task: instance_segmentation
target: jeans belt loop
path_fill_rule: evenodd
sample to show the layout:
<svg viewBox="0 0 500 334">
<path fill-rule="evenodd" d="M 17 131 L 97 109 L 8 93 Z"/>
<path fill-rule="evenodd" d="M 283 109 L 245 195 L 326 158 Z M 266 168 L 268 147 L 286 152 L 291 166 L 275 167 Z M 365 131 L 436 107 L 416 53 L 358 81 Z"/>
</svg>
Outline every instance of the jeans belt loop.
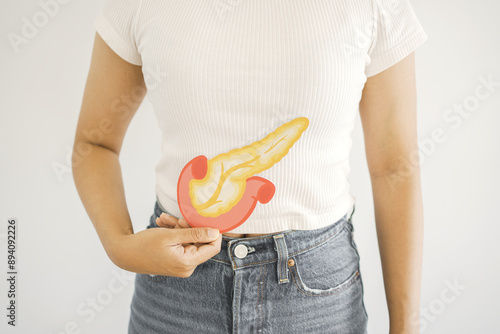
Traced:
<svg viewBox="0 0 500 334">
<path fill-rule="evenodd" d="M 273 236 L 276 252 L 277 250 L 278 258 L 277 266 L 278 282 L 280 284 L 284 284 L 289 282 L 288 273 L 289 269 L 287 264 L 288 258 L 288 251 L 285 240 L 284 234 L 278 234 Z"/>
</svg>

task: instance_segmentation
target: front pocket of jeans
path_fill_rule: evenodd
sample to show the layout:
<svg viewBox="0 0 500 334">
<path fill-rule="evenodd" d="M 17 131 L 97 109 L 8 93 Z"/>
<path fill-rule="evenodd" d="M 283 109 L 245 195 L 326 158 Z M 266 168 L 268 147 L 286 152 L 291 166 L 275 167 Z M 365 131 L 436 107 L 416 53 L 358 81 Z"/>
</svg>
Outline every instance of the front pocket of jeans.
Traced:
<svg viewBox="0 0 500 334">
<path fill-rule="evenodd" d="M 301 293 L 312 296 L 321 296 L 339 293 L 349 287 L 359 279 L 359 258 L 356 250 L 352 247 L 351 240 L 351 232 L 346 226 L 334 237 L 314 248 L 308 251 L 292 256 L 293 262 L 289 267 L 294 284 Z"/>
</svg>

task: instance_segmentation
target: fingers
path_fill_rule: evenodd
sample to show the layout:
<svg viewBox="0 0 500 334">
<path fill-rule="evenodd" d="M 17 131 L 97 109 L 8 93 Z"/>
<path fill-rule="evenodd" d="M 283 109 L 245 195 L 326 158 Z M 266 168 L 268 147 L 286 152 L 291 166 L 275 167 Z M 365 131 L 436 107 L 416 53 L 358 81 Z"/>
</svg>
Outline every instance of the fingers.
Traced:
<svg viewBox="0 0 500 334">
<path fill-rule="evenodd" d="M 187 270 L 188 269 L 193 268 L 202 263 L 208 260 L 219 253 L 221 249 L 222 235 L 220 233 L 218 238 L 208 243 L 196 244 L 179 244 L 171 245 L 169 248 L 175 256 L 179 263 L 182 263 L 183 268 Z"/>
<path fill-rule="evenodd" d="M 217 239 L 220 235 L 219 230 L 212 228 L 178 228 L 180 229 L 170 230 L 174 233 L 170 233 L 169 237 L 169 243 L 173 244 L 186 243 L 208 243 Z M 215 234 L 209 234 L 213 232 Z"/>
<path fill-rule="evenodd" d="M 179 227 L 184 228 L 192 228 L 188 223 L 182 216 L 178 221 L 177 223 Z"/>
<path fill-rule="evenodd" d="M 197 265 L 201 263 L 205 262 L 220 252 L 221 248 L 222 235 L 219 233 L 219 237 L 215 240 L 209 243 L 202 244 L 198 247 L 191 245 L 185 248 L 186 263 L 193 263 Z"/>
<path fill-rule="evenodd" d="M 169 233 L 169 244 L 172 245 L 178 255 L 185 259 L 181 262 L 195 266 L 209 259 L 220 252 L 222 235 L 218 229 L 214 228 L 192 228 L 183 217 L 178 219 L 163 212 L 157 220 L 157 226 L 173 229 L 173 233 Z"/>
<path fill-rule="evenodd" d="M 171 228 L 175 228 L 175 227 L 177 224 L 177 218 L 173 217 L 173 216 L 163 213 L 157 218 L 156 219 L 156 224 L 160 227 Z"/>
<path fill-rule="evenodd" d="M 172 228 L 191 228 L 191 227 L 186 220 L 182 217 L 179 219 L 173 216 L 169 215 L 165 213 L 163 213 L 156 219 L 156 223 L 159 227 Z"/>
</svg>

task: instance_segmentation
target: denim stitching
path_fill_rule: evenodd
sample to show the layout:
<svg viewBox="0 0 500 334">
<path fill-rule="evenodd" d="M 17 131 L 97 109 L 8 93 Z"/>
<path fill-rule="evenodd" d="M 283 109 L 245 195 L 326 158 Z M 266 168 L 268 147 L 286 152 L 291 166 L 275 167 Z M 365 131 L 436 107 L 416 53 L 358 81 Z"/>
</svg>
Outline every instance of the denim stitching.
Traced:
<svg viewBox="0 0 500 334">
<path fill-rule="evenodd" d="M 300 254 L 309 250 L 327 241 L 341 233 L 345 226 L 341 228 L 337 231 L 337 232 L 330 236 L 309 247 L 305 248 L 294 253 L 289 254 L 289 257 L 295 255 Z M 268 263 L 273 262 L 277 260 L 277 258 L 272 258 L 274 259 L 264 261 L 249 263 L 241 266 L 235 265 L 232 269 L 236 269 L 251 265 L 264 263 Z M 232 255 L 233 252 L 230 252 L 230 256 L 233 261 L 234 259 Z M 229 264 L 231 263 L 223 260 L 217 258 L 217 260 L 223 261 Z M 210 260 L 213 259 L 212 257 Z"/>
<path fill-rule="evenodd" d="M 309 247 L 296 252 L 288 255 L 290 256 L 297 255 L 316 247 L 320 245 L 341 233 L 345 226 L 341 228 L 337 231 L 337 232 L 323 240 Z"/>
<path fill-rule="evenodd" d="M 233 255 L 233 251 L 231 249 L 232 245 L 230 245 L 230 249 L 231 251 L 229 253 L 232 261 L 233 260 L 234 261 Z M 238 267 L 235 265 L 234 264 L 233 269 L 235 269 Z"/>
<path fill-rule="evenodd" d="M 235 327 L 234 329 L 236 334 L 238 331 L 238 325 L 239 315 L 238 317 L 240 310 L 240 303 L 239 299 L 240 291 L 240 282 L 242 278 L 240 277 L 237 281 L 236 279 L 237 285 L 237 295 L 236 299 L 237 305 L 236 319 L 235 323 Z"/>
<path fill-rule="evenodd" d="M 278 256 L 277 260 L 278 274 L 278 279 L 280 282 L 284 279 L 280 278 L 283 277 L 282 263 L 281 259 L 282 260 L 283 253 L 282 248 L 283 248 L 281 243 L 279 242 L 281 241 L 277 241 L 278 247 Z"/>
<path fill-rule="evenodd" d="M 262 300 L 264 300 L 264 282 L 266 275 L 266 267 L 265 265 L 261 266 L 263 267 L 264 271 L 262 283 Z M 263 308 L 263 303 L 261 303 L 261 321 L 262 319 L 261 325 L 261 329 L 263 333 L 264 329 L 263 331 L 264 321 Z"/>
<path fill-rule="evenodd" d="M 300 254 L 309 250 L 325 242 L 341 233 L 342 229 L 341 228 L 338 232 L 319 242 L 307 248 L 301 250 L 294 253 L 289 254 L 289 257 Z M 277 260 L 276 258 L 268 260 L 257 262 L 250 263 L 242 266 L 237 266 L 237 265 L 232 269 L 236 269 L 256 264 L 265 264 L 273 262 Z M 209 260 L 215 261 L 221 263 L 229 265 L 231 265 L 231 262 L 218 258 L 214 256 L 214 257 L 210 258 Z M 164 277 L 163 275 L 159 275 L 154 277 L 152 277 L 148 275 L 149 278 L 153 280 L 159 281 L 160 276 Z M 232 252 L 230 252 L 231 256 L 231 259 L 235 259 L 232 256 Z"/>
<path fill-rule="evenodd" d="M 230 241 L 239 239 L 240 240 L 258 240 L 262 239 L 273 238 L 274 235 L 280 234 L 280 232 L 275 232 L 277 233 L 267 236 L 258 237 L 242 238 L 236 238 L 228 237 L 223 235 L 222 238 L 227 240 Z M 283 232 L 283 236 L 284 235 L 294 232 L 298 230 L 291 230 L 293 231 Z"/>
<path fill-rule="evenodd" d="M 277 263 L 278 269 L 278 273 L 282 275 L 278 276 L 279 282 L 289 282 L 288 277 L 286 278 L 279 278 L 282 277 L 286 277 L 286 268 L 284 263 L 283 262 L 283 258 L 286 252 L 285 245 L 284 237 L 282 236 L 278 236 L 274 239 L 280 238 L 281 239 L 277 241 L 278 247 L 278 259 Z"/>
<path fill-rule="evenodd" d="M 324 296 L 336 294 L 346 289 L 346 288 L 351 286 L 359 277 L 359 268 L 345 281 L 342 283 L 336 288 L 334 290 L 322 293 L 314 294 L 309 293 L 305 291 L 304 286 L 302 282 L 299 278 L 299 276 L 296 270 L 296 268 L 291 269 L 293 279 L 299 291 L 300 292 L 308 296 Z M 297 277 L 294 276 L 297 275 Z"/>
<path fill-rule="evenodd" d="M 311 246 L 293 253 L 289 254 L 289 257 L 295 255 L 300 254 L 308 250 L 325 242 L 339 234 L 343 228 L 340 228 L 336 233 L 317 243 Z M 164 212 L 168 214 L 161 206 L 157 203 L 158 210 L 155 210 L 156 217 L 153 221 L 156 227 L 160 227 L 156 223 L 156 219 Z M 232 269 L 237 269 L 246 266 L 257 264 L 273 262 L 278 259 L 274 259 L 246 264 L 243 266 L 239 266 L 235 265 Z M 251 240 L 258 240 L 272 238 L 275 234 L 271 235 L 259 237 L 245 238 Z M 218 258 L 213 257 L 208 260 L 213 260 L 219 262 L 231 265 L 231 262 Z M 222 236 L 223 239 L 230 241 L 236 238 Z M 283 232 L 283 236 L 294 232 L 298 230 L 292 230 L 284 233 Z M 344 224 L 348 221 L 342 217 L 341 220 Z M 159 275 L 154 277 L 148 276 L 152 279 L 159 277 L 164 275 Z M 231 260 L 235 261 L 232 255 L 232 252 L 230 252 Z"/>
<path fill-rule="evenodd" d="M 231 265 L 230 264 L 230 262 L 219 258 L 218 258 L 213 257 L 208 260 L 211 260 L 222 263 L 227 264 Z"/>
<path fill-rule="evenodd" d="M 263 290 L 263 285 L 262 270 L 264 266 L 262 264 L 260 267 L 259 276 L 259 280 L 257 281 L 258 287 L 258 292 L 257 307 L 259 314 L 260 319 L 261 317 L 261 322 L 263 322 L 262 310 Z M 259 309 L 260 306 L 260 311 Z"/>
</svg>

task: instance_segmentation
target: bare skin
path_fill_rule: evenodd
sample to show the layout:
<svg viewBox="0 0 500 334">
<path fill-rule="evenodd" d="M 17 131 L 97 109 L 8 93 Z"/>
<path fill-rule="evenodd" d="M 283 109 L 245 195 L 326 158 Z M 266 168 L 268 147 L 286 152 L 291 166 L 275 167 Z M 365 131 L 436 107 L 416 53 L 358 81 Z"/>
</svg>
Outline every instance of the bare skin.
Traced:
<svg viewBox="0 0 500 334">
<path fill-rule="evenodd" d="M 125 199 L 119 156 L 125 133 L 146 92 L 142 68 L 128 63 L 115 54 L 96 33 L 92 58 L 76 132 L 73 156 L 73 175 L 79 195 L 109 258 L 118 266 L 126 270 L 140 273 L 186 277 L 190 276 L 198 264 L 206 261 L 220 252 L 222 235 L 242 238 L 241 234 L 225 233 L 210 238 L 207 233 L 208 229 L 187 227 L 181 219 L 162 217 L 157 223 L 164 227 L 134 232 Z M 423 235 L 423 210 L 418 155 L 413 154 L 418 151 L 416 124 L 416 93 L 414 56 L 412 52 L 408 57 L 386 70 L 366 80 L 360 104 L 360 113 L 365 141 L 366 155 L 371 181 L 375 210 L 376 226 L 387 302 L 390 319 L 390 334 L 419 334 L 419 314 Z M 135 89 L 135 104 L 117 112 L 113 107 L 122 95 L 130 96 Z M 85 131 L 101 130 L 99 136 L 87 136 Z M 267 234 L 247 234 L 243 237 L 259 236 Z M 144 92 L 137 100 L 137 89 Z"/>
<path fill-rule="evenodd" d="M 390 334 L 413 334 L 420 333 L 419 322 L 420 295 L 423 243 L 423 206 L 418 155 L 416 89 L 414 52 L 388 69 L 367 79 L 360 103 L 360 114 L 364 136 L 366 157 L 370 175 L 374 202 L 377 235 L 382 266 L 385 290 L 390 320 Z"/>
<path fill-rule="evenodd" d="M 77 126 L 73 150 L 72 163 L 73 178 L 80 197 L 108 256 L 118 267 L 137 273 L 187 277 L 193 273 L 197 265 L 204 262 L 220 252 L 222 237 L 218 230 L 215 238 L 209 236 L 205 228 L 187 229 L 150 229 L 134 233 L 125 198 L 119 156 L 126 131 L 146 92 L 146 86 L 141 67 L 126 62 L 110 49 L 100 36 L 96 33 L 89 71 Z M 136 103 L 119 103 L 124 96 Z M 242 237 L 241 234 L 227 233 L 228 236 Z"/>
<path fill-rule="evenodd" d="M 73 177 L 80 197 L 107 254 L 114 264 L 123 269 L 137 273 L 184 277 L 189 277 L 197 266 L 220 252 L 222 236 L 217 229 L 200 228 L 182 229 L 148 229 L 134 233 L 125 198 L 119 155 L 126 130 L 146 92 L 145 82 L 141 68 L 125 61 L 113 52 L 97 33 L 96 34 L 89 72 L 86 84 L 76 132 L 72 158 Z M 120 104 L 121 98 L 125 96 L 129 98 L 133 96 L 135 104 Z M 208 230 L 216 230 L 216 236 L 209 236 Z"/>
</svg>

